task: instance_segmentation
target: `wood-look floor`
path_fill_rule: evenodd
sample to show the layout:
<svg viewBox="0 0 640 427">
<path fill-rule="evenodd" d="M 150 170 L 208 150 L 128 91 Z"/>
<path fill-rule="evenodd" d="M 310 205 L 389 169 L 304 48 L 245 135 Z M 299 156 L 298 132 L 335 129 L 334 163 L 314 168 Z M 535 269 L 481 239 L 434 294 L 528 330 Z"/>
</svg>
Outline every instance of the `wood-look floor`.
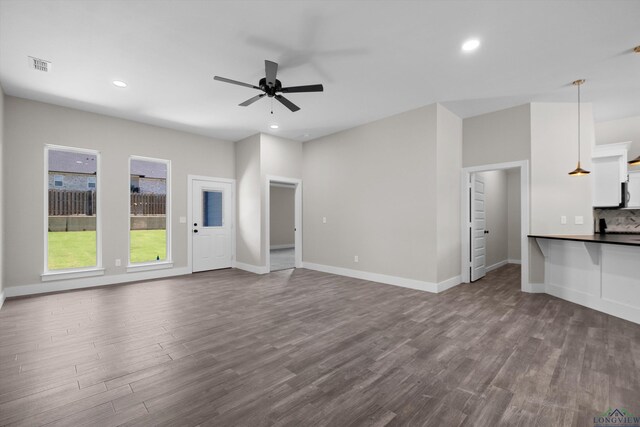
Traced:
<svg viewBox="0 0 640 427">
<path fill-rule="evenodd" d="M 5 301 L 0 314 L 0 425 L 63 425 L 67 426 L 154 425 L 249 426 L 272 425 L 306 426 L 315 425 L 427 425 L 432 426 L 483 425 L 593 426 L 592 417 L 612 406 L 640 415 L 640 326 L 546 295 L 519 292 L 519 267 L 510 265 L 495 271 L 476 284 L 462 285 L 438 295 L 306 270 L 285 271 L 259 276 L 235 270 L 202 273 L 178 278 Z"/>
</svg>

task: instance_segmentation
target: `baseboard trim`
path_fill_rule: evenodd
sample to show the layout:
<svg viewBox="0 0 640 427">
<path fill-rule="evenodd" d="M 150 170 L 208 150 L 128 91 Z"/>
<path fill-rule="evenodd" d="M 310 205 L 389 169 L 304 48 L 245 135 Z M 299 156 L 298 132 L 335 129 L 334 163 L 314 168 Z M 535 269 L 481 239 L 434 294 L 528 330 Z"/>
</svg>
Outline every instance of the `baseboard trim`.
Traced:
<svg viewBox="0 0 640 427">
<path fill-rule="evenodd" d="M 1 309 L 5 300 L 5 292 L 3 291 L 1 292 L 0 293 L 0 309 Z"/>
<path fill-rule="evenodd" d="M 441 282 L 440 281 L 437 285 L 437 291 L 438 293 L 443 292 L 456 286 L 462 283 L 462 280 L 460 275 L 458 275 Z"/>
<path fill-rule="evenodd" d="M 283 244 L 281 245 L 271 245 L 270 248 L 271 250 L 282 249 L 294 249 L 296 245 L 292 244 Z"/>
<path fill-rule="evenodd" d="M 600 297 L 572 290 L 556 285 L 548 284 L 546 287 L 546 293 L 561 299 L 587 307 L 637 324 L 640 324 L 640 308 L 633 307 L 628 305 L 605 299 L 601 299 Z"/>
<path fill-rule="evenodd" d="M 265 274 L 269 273 L 269 268 L 265 266 L 259 266 L 238 262 L 235 263 L 235 268 L 256 274 Z"/>
<path fill-rule="evenodd" d="M 303 262 L 303 268 L 333 274 L 381 283 L 406 288 L 434 293 L 442 292 L 455 286 L 461 283 L 460 275 L 453 277 L 437 284 L 436 283 L 417 280 L 382 274 L 344 268 L 313 263 Z"/>
<path fill-rule="evenodd" d="M 546 285 L 543 283 L 529 283 L 529 285 L 528 289 L 524 290 L 525 292 L 532 293 L 546 293 Z"/>
<path fill-rule="evenodd" d="M 4 288 L 4 295 L 8 298 L 46 293 L 65 291 L 126 283 L 191 274 L 191 270 L 187 267 L 166 269 L 114 275 L 106 275 L 102 276 L 71 279 L 10 287 Z"/>
<path fill-rule="evenodd" d="M 502 260 L 490 266 L 486 267 L 486 272 L 489 272 L 504 266 L 507 265 L 508 261 L 509 260 Z"/>
<path fill-rule="evenodd" d="M 521 260 L 519 259 L 508 259 L 507 262 L 509 264 L 514 264 L 521 265 Z"/>
</svg>

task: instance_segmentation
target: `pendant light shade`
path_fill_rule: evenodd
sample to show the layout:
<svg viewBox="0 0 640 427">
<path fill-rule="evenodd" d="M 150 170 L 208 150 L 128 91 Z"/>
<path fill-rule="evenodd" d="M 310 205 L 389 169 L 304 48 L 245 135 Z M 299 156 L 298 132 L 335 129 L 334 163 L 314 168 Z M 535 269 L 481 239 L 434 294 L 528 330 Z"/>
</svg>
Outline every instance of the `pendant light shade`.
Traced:
<svg viewBox="0 0 640 427">
<path fill-rule="evenodd" d="M 628 160 L 628 164 L 632 166 L 636 166 L 640 165 L 640 156 L 639 156 L 634 159 L 629 161 Z"/>
<path fill-rule="evenodd" d="M 577 165 L 576 169 L 568 173 L 571 176 L 582 176 L 590 174 L 590 171 L 581 168 L 580 159 L 580 152 L 581 152 L 580 148 L 581 144 L 580 125 L 580 117 L 581 113 L 580 108 L 581 104 L 580 99 L 580 86 L 585 83 L 585 79 L 580 79 L 571 83 L 578 88 L 578 148 L 578 152 Z"/>
<path fill-rule="evenodd" d="M 570 176 L 580 176 L 587 175 L 591 172 L 581 168 L 581 165 L 579 161 L 576 168 L 576 169 L 570 172 L 569 173 Z"/>
</svg>

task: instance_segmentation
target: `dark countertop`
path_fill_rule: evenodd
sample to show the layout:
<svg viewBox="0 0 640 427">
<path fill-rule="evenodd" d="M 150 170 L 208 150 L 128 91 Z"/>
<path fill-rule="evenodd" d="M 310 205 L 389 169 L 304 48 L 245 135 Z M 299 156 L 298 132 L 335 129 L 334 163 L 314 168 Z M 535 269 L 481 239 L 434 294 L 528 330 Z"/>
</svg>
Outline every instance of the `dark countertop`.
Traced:
<svg viewBox="0 0 640 427">
<path fill-rule="evenodd" d="M 596 243 L 635 246 L 640 247 L 640 234 L 594 234 L 590 235 L 528 235 L 528 237 L 561 240 Z"/>
</svg>

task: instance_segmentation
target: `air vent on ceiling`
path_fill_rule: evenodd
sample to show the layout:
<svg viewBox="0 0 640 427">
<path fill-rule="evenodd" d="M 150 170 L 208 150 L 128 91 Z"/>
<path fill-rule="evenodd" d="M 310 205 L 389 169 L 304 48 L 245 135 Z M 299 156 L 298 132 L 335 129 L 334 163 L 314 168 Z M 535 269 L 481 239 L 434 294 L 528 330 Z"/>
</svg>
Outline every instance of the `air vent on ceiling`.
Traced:
<svg viewBox="0 0 640 427">
<path fill-rule="evenodd" d="M 41 71 L 48 72 L 50 71 L 51 67 L 51 63 L 52 62 L 41 59 L 29 56 L 29 64 L 30 68 Z"/>
</svg>

